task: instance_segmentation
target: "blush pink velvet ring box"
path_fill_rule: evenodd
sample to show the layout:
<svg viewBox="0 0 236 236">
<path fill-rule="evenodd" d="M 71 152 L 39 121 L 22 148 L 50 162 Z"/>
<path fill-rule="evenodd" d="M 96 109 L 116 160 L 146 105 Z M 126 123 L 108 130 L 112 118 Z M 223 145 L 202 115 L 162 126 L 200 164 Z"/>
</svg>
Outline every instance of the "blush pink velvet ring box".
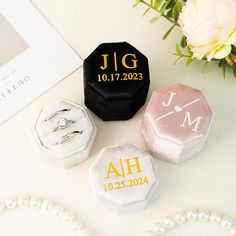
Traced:
<svg viewBox="0 0 236 236">
<path fill-rule="evenodd" d="M 207 102 L 202 92 L 193 88 L 180 84 L 173 84 L 163 89 L 154 91 L 149 102 L 145 112 L 142 124 L 142 129 L 141 131 L 145 139 L 146 143 L 152 154 L 162 160 L 177 164 L 189 159 L 198 154 L 202 149 L 208 134 L 210 126 L 212 121 L 213 115 L 212 111 Z"/>
</svg>

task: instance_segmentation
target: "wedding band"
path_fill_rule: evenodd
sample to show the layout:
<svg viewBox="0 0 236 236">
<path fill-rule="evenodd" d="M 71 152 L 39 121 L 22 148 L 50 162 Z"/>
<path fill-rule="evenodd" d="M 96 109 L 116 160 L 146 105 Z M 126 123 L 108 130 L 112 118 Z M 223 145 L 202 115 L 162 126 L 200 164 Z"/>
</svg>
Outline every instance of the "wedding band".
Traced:
<svg viewBox="0 0 236 236">
<path fill-rule="evenodd" d="M 68 120 L 67 118 L 60 118 L 57 123 L 57 127 L 52 131 L 55 132 L 59 130 L 61 130 L 67 128 L 70 124 L 74 124 L 76 122 L 72 120 Z"/>
<path fill-rule="evenodd" d="M 60 110 L 59 110 L 53 113 L 46 118 L 45 121 L 49 121 L 50 120 L 54 117 L 60 114 L 65 112 L 69 112 L 71 110 L 69 109 L 62 109 Z"/>
<path fill-rule="evenodd" d="M 59 145 L 65 142 L 75 136 L 80 135 L 84 132 L 82 131 L 75 131 L 71 132 L 61 137 L 61 138 L 57 143 L 57 145 Z"/>
</svg>

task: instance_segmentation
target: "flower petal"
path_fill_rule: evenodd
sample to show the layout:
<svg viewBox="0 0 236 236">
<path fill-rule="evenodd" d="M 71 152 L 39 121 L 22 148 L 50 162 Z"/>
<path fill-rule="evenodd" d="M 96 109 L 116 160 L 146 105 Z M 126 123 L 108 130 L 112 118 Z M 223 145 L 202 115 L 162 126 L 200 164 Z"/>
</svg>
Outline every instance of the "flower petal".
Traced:
<svg viewBox="0 0 236 236">
<path fill-rule="evenodd" d="M 234 30 L 225 42 L 226 45 L 235 45 L 236 43 L 236 28 L 235 26 Z"/>
<path fill-rule="evenodd" d="M 207 56 L 208 61 L 209 61 L 213 58 L 218 59 L 222 59 L 228 56 L 231 52 L 231 45 L 225 45 L 221 46 L 218 50 L 217 48 L 215 51 L 209 53 Z"/>
</svg>

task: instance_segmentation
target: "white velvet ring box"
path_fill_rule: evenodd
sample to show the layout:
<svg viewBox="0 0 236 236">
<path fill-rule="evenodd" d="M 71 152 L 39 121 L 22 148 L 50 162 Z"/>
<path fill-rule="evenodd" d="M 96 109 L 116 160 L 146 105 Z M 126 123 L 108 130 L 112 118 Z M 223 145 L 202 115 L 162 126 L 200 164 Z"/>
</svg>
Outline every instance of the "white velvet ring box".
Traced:
<svg viewBox="0 0 236 236">
<path fill-rule="evenodd" d="M 97 158 L 90 170 L 90 178 L 93 192 L 97 200 L 102 202 L 114 212 L 118 214 L 127 214 L 138 211 L 143 210 L 146 206 L 151 198 L 157 187 L 159 180 L 153 164 L 153 159 L 149 154 L 142 152 L 133 146 L 128 144 L 118 146 L 114 146 L 103 148 Z"/>
<path fill-rule="evenodd" d="M 144 115 L 142 126 L 142 133 L 151 152 L 154 156 L 166 161 L 177 164 L 189 159 L 198 154 L 202 149 L 207 137 L 213 117 L 213 113 L 206 100 L 202 92 L 196 89 L 180 84 L 173 84 L 163 89 L 154 91 L 149 102 Z"/>
<path fill-rule="evenodd" d="M 91 117 L 85 107 L 76 104 L 65 100 L 58 100 L 44 107 L 36 120 L 33 129 L 34 143 L 40 158 L 41 159 L 54 164 L 60 167 L 69 168 L 85 160 L 89 157 L 89 154 L 96 136 L 96 127 Z"/>
</svg>

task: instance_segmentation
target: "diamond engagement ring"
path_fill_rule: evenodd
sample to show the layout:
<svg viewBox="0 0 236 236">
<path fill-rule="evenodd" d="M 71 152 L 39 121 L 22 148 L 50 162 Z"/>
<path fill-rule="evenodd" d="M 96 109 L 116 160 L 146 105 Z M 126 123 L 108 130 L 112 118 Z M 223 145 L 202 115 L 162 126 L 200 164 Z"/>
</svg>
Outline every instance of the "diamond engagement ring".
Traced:
<svg viewBox="0 0 236 236">
<path fill-rule="evenodd" d="M 70 124 L 74 124 L 75 122 L 75 121 L 67 119 L 68 118 L 60 118 L 57 123 L 57 127 L 52 131 L 55 132 L 57 131 L 60 130 L 67 128 Z"/>
</svg>

